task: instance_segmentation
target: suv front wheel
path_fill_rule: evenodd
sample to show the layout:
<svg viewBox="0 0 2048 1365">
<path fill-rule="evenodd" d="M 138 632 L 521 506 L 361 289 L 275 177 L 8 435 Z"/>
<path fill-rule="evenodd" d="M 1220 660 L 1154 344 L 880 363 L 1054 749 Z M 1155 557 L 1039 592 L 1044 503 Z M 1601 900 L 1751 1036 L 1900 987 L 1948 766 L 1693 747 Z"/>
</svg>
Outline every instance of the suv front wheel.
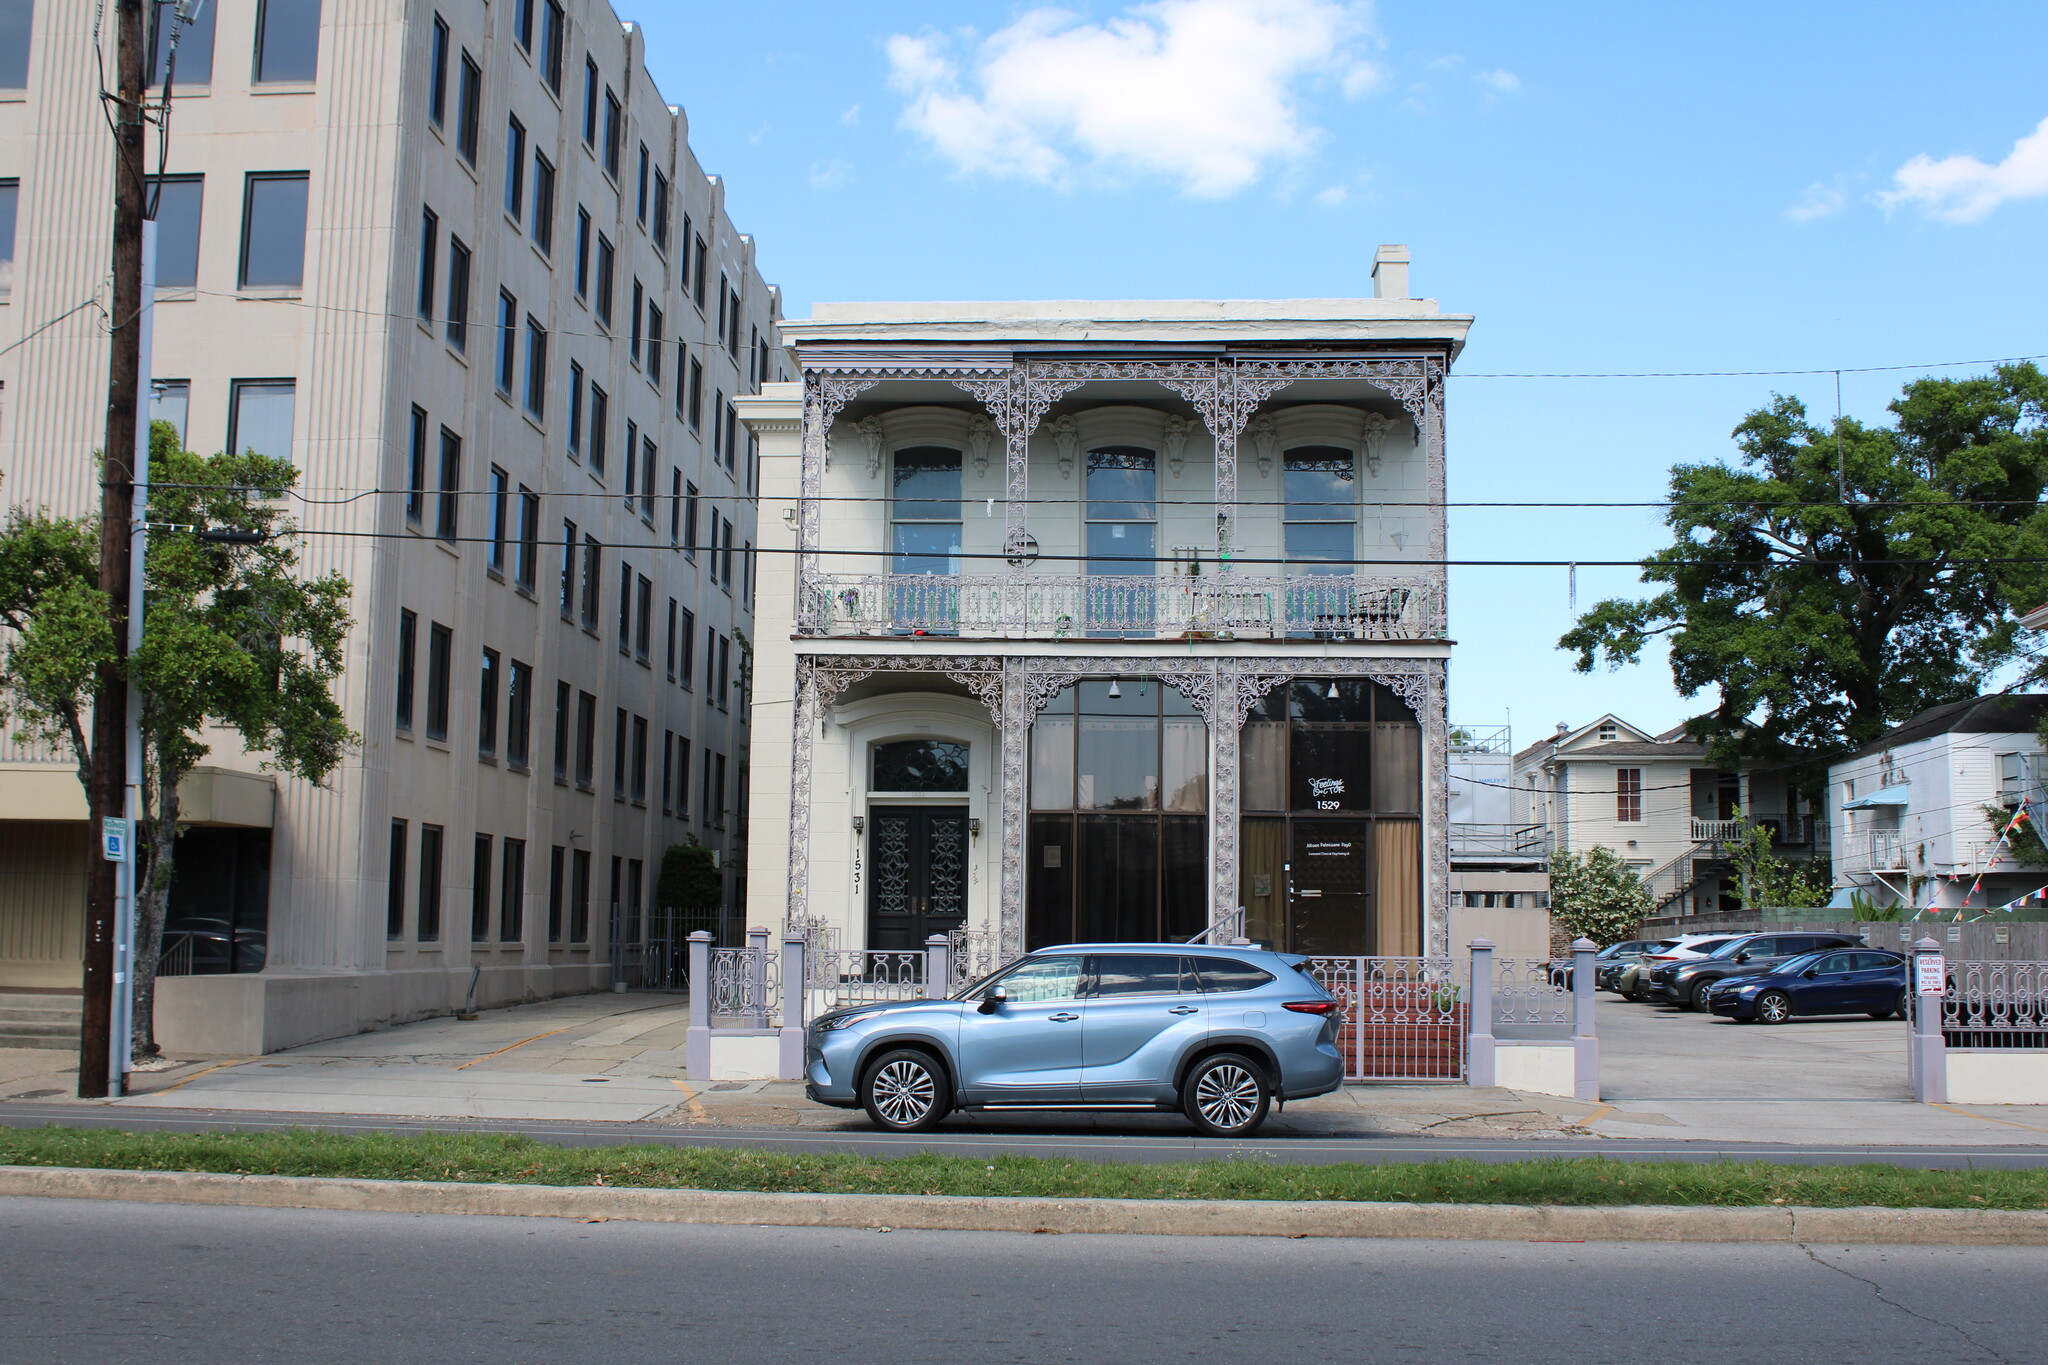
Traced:
<svg viewBox="0 0 2048 1365">
<path fill-rule="evenodd" d="M 868 1066 L 857 1091 L 863 1107 L 876 1126 L 887 1131 L 902 1132 L 922 1131 L 936 1125 L 951 1110 L 944 1074 L 928 1054 L 912 1049 L 899 1049 L 884 1053 Z"/>
<path fill-rule="evenodd" d="M 1207 1135 L 1227 1138 L 1249 1136 L 1263 1123 L 1270 1105 L 1272 1091 L 1260 1064 L 1241 1054 L 1223 1053 L 1202 1059 L 1188 1073 L 1183 1088 L 1183 1110 L 1196 1127 Z"/>
</svg>

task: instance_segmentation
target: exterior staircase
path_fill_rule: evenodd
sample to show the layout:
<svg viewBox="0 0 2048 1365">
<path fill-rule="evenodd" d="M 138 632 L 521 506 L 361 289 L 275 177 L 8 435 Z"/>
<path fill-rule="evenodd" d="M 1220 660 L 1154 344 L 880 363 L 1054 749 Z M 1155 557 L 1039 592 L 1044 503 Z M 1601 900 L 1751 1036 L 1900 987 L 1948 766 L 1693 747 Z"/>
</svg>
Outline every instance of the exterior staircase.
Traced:
<svg viewBox="0 0 2048 1365">
<path fill-rule="evenodd" d="M 0 1048 L 27 1048 L 75 1051 L 80 1044 L 82 999 L 75 994 L 39 993 L 0 991 Z"/>
<path fill-rule="evenodd" d="M 1726 871 L 1728 863 L 1719 840 L 1704 840 L 1642 877 L 1644 884 L 1653 897 L 1653 915 L 1660 915 L 1702 885 L 1719 879 Z"/>
</svg>

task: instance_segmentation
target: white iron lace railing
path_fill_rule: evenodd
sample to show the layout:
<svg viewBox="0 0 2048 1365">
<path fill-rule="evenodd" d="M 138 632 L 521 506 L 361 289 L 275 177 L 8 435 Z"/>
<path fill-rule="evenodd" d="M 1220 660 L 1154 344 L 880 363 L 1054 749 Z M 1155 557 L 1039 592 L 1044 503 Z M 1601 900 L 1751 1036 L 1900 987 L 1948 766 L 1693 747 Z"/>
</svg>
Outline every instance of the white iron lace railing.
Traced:
<svg viewBox="0 0 2048 1365">
<path fill-rule="evenodd" d="M 1942 1028 L 1951 1048 L 2048 1050 L 2048 961 L 1952 961 L 1947 964 L 1947 978 L 1942 1007 Z"/>
<path fill-rule="evenodd" d="M 1422 1080 L 1456 1080 L 1463 1079 L 1469 1030 L 1469 959 L 1455 957 L 1317 956 L 1308 958 L 1301 966 L 1337 998 L 1344 1009 L 1338 1044 L 1345 1058 L 1347 1079 Z"/>
<path fill-rule="evenodd" d="M 731 1027 L 766 1027 L 781 1009 L 781 975 L 779 953 L 773 948 L 745 948 L 713 948 L 710 953 L 711 1014 L 714 1020 L 725 1019 Z"/>
<path fill-rule="evenodd" d="M 957 990 L 995 971 L 1003 962 L 997 930 L 963 928 L 949 932 L 949 970 L 951 990 Z"/>
<path fill-rule="evenodd" d="M 1205 929 L 1187 940 L 1188 944 L 1227 944 L 1245 936 L 1247 913 L 1245 907 L 1241 906 L 1222 914 Z"/>
<path fill-rule="evenodd" d="M 1571 959 L 1495 957 L 1493 961 L 1493 1021 L 1495 1025 L 1570 1025 L 1573 1021 L 1573 999 L 1570 987 Z"/>
<path fill-rule="evenodd" d="M 837 1006 L 924 998 L 927 955 L 923 950 L 833 950 L 805 957 L 809 990 L 829 995 Z"/>
<path fill-rule="evenodd" d="M 819 573 L 806 578 L 799 625 L 804 634 L 863 637 L 905 634 L 1056 638 L 1099 636 L 1176 638 L 1192 634 L 1236 638 L 1308 637 L 1335 640 L 1409 640 L 1442 638 L 1446 628 L 1444 586 L 1431 578 L 1301 574 L 1281 576 L 1217 575 L 954 575 Z"/>
</svg>

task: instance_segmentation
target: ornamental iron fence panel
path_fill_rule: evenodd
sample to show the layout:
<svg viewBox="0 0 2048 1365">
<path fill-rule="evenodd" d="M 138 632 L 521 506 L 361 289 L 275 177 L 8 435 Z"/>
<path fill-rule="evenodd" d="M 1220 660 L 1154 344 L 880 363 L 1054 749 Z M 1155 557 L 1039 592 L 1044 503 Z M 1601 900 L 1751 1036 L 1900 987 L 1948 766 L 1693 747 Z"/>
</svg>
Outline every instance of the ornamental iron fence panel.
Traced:
<svg viewBox="0 0 2048 1365">
<path fill-rule="evenodd" d="M 993 972 L 1003 964 L 999 936 L 994 928 L 976 929 L 963 927 L 948 933 L 950 990 L 958 990 Z"/>
<path fill-rule="evenodd" d="M 1573 1001 L 1571 987 L 1572 962 L 1570 958 L 1518 958 L 1494 956 L 1493 961 L 1493 1022 L 1495 1026 L 1568 1025 L 1573 1024 Z"/>
<path fill-rule="evenodd" d="M 1311 957 L 1301 965 L 1342 1003 L 1343 1015 L 1338 1045 L 1345 1058 L 1347 1080 L 1391 1081 L 1396 1080 L 1461 1081 L 1465 1074 L 1470 1015 L 1468 960 L 1454 957 Z"/>
<path fill-rule="evenodd" d="M 1942 998 L 1941 1028 L 1947 1048 L 2014 1050 L 2048 1050 L 2048 961 L 1975 961 L 1953 960 L 1946 963 L 1946 988 Z"/>
<path fill-rule="evenodd" d="M 1373 577 L 1343 574 L 1250 575 L 980 575 L 819 573 L 807 576 L 801 602 L 805 634 L 860 637 L 899 635 L 1059 638 L 1071 637 L 1174 638 L 1210 635 L 1235 638 L 1319 638 L 1335 640 L 1413 640 L 1442 638 L 1446 629 L 1444 586 L 1428 577 Z"/>
<path fill-rule="evenodd" d="M 924 950 L 841 950 L 806 954 L 807 989 L 830 996 L 832 1007 L 924 998 L 927 956 Z"/>
<path fill-rule="evenodd" d="M 757 946 L 741 948 L 713 948 L 709 955 L 709 1013 L 714 1021 L 727 1020 L 731 1027 L 767 1028 L 782 1009 L 780 947 Z"/>
</svg>

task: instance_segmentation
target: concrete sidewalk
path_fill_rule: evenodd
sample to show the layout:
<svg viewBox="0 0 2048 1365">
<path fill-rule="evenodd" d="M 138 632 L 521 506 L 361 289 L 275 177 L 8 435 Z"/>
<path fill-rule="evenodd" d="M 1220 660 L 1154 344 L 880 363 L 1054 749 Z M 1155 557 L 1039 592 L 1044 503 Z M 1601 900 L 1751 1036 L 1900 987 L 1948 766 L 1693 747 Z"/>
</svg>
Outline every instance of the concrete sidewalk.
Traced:
<svg viewBox="0 0 2048 1365">
<path fill-rule="evenodd" d="M 2048 1145 L 2048 1108 L 1915 1105 L 1904 1094 L 1902 1029 L 1824 1020 L 1767 1030 L 1604 1000 L 1601 1011 L 1604 1104 L 1457 1085 L 1355 1085 L 1273 1115 L 1261 1138 L 1640 1139 L 1733 1143 L 1844 1144 Z M 810 1104 L 796 1083 L 726 1081 L 697 1086 L 684 1080 L 685 1000 L 677 995 L 585 995 L 487 1012 L 471 1023 L 444 1017 L 255 1058 L 176 1065 L 136 1076 L 136 1094 L 112 1106 L 213 1112 L 662 1123 L 694 1128 L 867 1129 L 863 1114 Z M 1187 1131 L 1173 1114 L 1050 1113 L 977 1116 L 950 1122 L 1017 1132 L 1154 1135 Z M 64 1102 L 76 1086 L 68 1053 L 0 1050 L 0 1098 Z"/>
</svg>

